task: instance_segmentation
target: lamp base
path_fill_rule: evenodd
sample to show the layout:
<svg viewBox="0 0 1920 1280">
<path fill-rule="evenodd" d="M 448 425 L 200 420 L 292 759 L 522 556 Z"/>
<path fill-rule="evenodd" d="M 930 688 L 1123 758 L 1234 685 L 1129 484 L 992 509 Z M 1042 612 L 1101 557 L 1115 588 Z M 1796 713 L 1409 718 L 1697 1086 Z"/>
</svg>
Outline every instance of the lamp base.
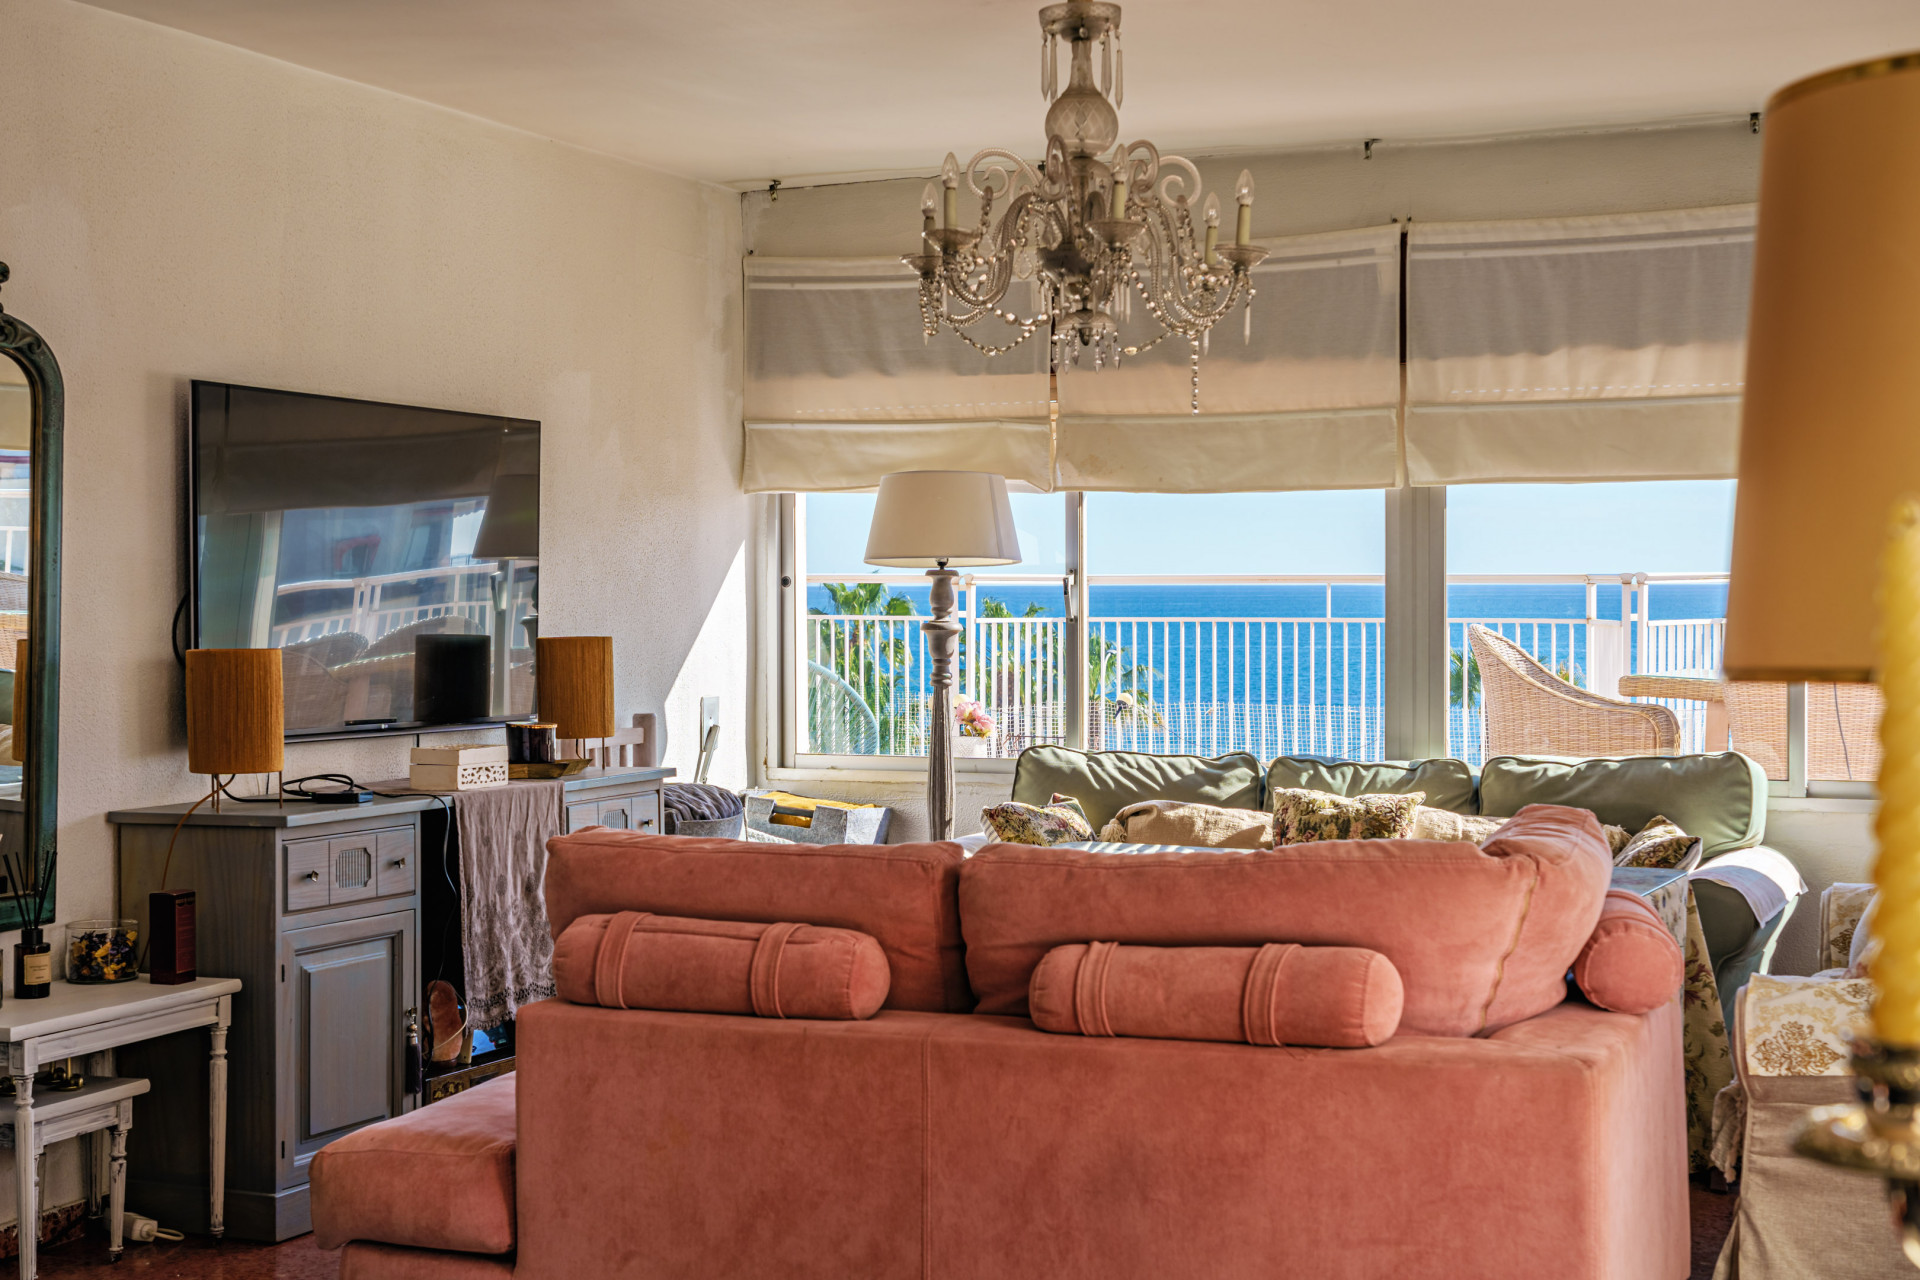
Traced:
<svg viewBox="0 0 1920 1280">
<path fill-rule="evenodd" d="M 1920 1048 L 1884 1046 L 1868 1038 L 1856 1041 L 1851 1065 L 1862 1102 L 1812 1109 L 1795 1139 L 1796 1153 L 1831 1165 L 1879 1175 L 1886 1180 L 1890 1208 L 1907 1261 L 1920 1268 L 1920 1106 Z"/>
</svg>

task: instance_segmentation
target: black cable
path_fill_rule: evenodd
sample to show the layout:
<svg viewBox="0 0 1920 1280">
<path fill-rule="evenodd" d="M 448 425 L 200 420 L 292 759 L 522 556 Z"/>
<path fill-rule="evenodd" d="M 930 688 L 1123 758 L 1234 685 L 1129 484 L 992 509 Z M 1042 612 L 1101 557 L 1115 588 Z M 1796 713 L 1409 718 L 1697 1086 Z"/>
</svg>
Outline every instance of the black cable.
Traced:
<svg viewBox="0 0 1920 1280">
<path fill-rule="evenodd" d="M 177 664 L 184 670 L 185 665 L 184 650 L 180 635 L 180 624 L 189 602 L 189 595 L 183 594 L 174 614 L 170 628 L 170 641 Z"/>
</svg>

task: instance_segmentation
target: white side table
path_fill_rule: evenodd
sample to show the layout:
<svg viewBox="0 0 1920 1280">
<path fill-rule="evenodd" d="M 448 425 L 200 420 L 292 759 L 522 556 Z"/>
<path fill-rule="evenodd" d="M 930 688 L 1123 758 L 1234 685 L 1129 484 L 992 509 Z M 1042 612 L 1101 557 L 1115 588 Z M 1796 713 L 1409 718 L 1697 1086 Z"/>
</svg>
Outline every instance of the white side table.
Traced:
<svg viewBox="0 0 1920 1280">
<path fill-rule="evenodd" d="M 81 1089 L 54 1093 L 50 1100 L 33 1109 L 33 1131 L 30 1145 L 35 1179 L 39 1179 L 46 1147 L 66 1139 L 106 1130 L 111 1134 L 111 1167 L 108 1210 L 109 1260 L 117 1262 L 122 1252 L 126 1154 L 126 1136 L 132 1125 L 133 1097 L 149 1092 L 150 1084 L 145 1078 L 89 1078 Z M 0 1122 L 0 1132 L 19 1149 L 18 1136 L 12 1122 Z"/>
<path fill-rule="evenodd" d="M 210 1230 L 217 1237 L 223 1233 L 227 1098 L 226 1038 L 231 1016 L 231 997 L 242 988 L 238 979 L 204 977 L 183 985 L 155 986 L 144 976 L 126 983 L 94 985 L 53 982 L 50 997 L 39 999 L 8 998 L 0 1008 L 0 1039 L 15 1088 L 13 1104 L 14 1158 L 18 1200 L 19 1277 L 33 1280 L 37 1274 L 38 1187 L 33 1168 L 41 1112 L 34 1107 L 33 1075 L 46 1065 L 201 1026 L 210 1028 L 209 1082 L 210 1146 Z M 58 1094 L 41 1109 L 50 1112 L 61 1104 Z M 34 1141 L 19 1141 L 20 1133 L 35 1134 Z M 116 1182 L 125 1175 L 116 1167 Z M 121 1142 L 115 1156 L 125 1155 Z"/>
</svg>

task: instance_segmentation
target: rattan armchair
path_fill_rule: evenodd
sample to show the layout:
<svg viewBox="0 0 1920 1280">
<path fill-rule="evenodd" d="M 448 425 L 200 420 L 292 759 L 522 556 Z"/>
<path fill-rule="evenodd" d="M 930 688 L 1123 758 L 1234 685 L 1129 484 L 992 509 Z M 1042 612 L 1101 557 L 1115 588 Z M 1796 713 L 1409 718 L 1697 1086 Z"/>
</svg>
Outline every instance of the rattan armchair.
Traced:
<svg viewBox="0 0 1920 1280">
<path fill-rule="evenodd" d="M 1478 623 L 1468 627 L 1468 640 L 1480 671 L 1486 754 L 1540 754 L 1578 757 L 1677 754 L 1680 740 L 1679 720 L 1669 708 L 1650 704 L 1638 704 L 1597 694 L 1560 679 L 1517 644 Z"/>
<path fill-rule="evenodd" d="M 1620 693 L 1632 697 L 1697 700 L 1707 704 L 1705 750 L 1712 751 L 1736 750 L 1756 760 L 1773 780 L 1788 778 L 1789 689 L 1785 683 L 1727 681 L 1717 678 L 1668 675 L 1630 675 L 1621 678 Z M 1877 729 L 1884 701 L 1877 685 L 1810 683 L 1806 695 L 1808 778 L 1825 781 L 1874 781 L 1882 759 Z"/>
</svg>

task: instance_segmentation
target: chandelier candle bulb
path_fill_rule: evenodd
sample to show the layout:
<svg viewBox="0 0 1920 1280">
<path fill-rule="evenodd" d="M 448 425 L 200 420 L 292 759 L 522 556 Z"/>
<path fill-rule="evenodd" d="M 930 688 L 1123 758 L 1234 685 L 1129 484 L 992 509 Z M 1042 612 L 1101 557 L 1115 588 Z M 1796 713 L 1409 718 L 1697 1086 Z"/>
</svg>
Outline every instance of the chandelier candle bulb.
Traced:
<svg viewBox="0 0 1920 1280">
<path fill-rule="evenodd" d="M 1123 164 L 1113 167 L 1110 217 L 1115 220 L 1124 219 L 1130 167 Z"/>
<path fill-rule="evenodd" d="M 1204 261 L 1207 266 L 1215 266 L 1218 260 L 1216 251 L 1218 242 L 1220 215 L 1220 205 L 1217 193 L 1209 192 L 1204 205 L 1203 214 L 1205 226 Z"/>
<path fill-rule="evenodd" d="M 924 239 L 929 237 L 936 228 L 936 221 L 938 202 L 936 194 L 937 184 L 930 180 L 924 189 L 921 205 L 923 220 L 922 234 Z"/>
<path fill-rule="evenodd" d="M 1244 247 L 1250 244 L 1251 236 L 1251 207 L 1253 200 L 1254 183 L 1249 170 L 1243 169 L 1236 186 L 1236 198 L 1238 206 L 1235 241 L 1236 246 Z"/>
<path fill-rule="evenodd" d="M 958 221 L 958 195 L 959 167 L 956 155 L 950 152 L 946 157 L 942 169 L 943 205 L 943 227 L 954 228 Z"/>
</svg>

